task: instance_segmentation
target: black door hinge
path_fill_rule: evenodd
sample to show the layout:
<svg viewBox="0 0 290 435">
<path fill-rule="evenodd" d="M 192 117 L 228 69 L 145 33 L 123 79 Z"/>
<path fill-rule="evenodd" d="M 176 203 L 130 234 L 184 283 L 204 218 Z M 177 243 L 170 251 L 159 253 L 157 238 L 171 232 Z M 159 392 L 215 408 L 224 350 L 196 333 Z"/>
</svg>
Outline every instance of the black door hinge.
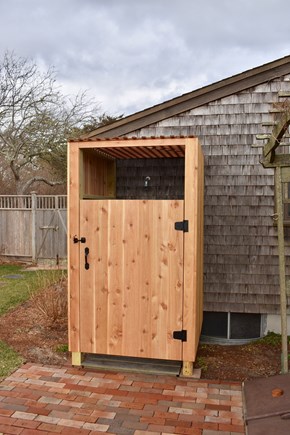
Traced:
<svg viewBox="0 0 290 435">
<path fill-rule="evenodd" d="M 188 220 L 182 220 L 184 221 L 175 222 L 175 230 L 179 231 L 188 232 L 189 230 Z"/>
<path fill-rule="evenodd" d="M 181 342 L 186 342 L 187 340 L 187 330 L 182 330 L 178 331 L 174 331 L 173 334 L 173 338 L 179 340 L 183 341 Z"/>
</svg>

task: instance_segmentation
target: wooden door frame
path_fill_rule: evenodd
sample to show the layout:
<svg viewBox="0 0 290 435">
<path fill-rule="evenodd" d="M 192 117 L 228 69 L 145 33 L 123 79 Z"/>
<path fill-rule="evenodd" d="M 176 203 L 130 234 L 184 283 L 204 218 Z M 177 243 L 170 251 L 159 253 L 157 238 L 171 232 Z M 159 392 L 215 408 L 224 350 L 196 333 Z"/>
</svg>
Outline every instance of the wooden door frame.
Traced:
<svg viewBox="0 0 290 435">
<path fill-rule="evenodd" d="M 111 148 L 128 149 L 157 148 L 165 151 L 181 147 L 185 148 L 185 187 L 184 191 L 185 217 L 189 222 L 189 232 L 184 234 L 184 290 L 183 327 L 187 332 L 187 341 L 183 343 L 184 375 L 192 371 L 192 363 L 195 359 L 202 323 L 203 287 L 203 188 L 204 184 L 203 155 L 197 138 L 189 137 L 185 138 L 163 138 L 143 139 L 133 138 L 105 140 L 99 139 L 92 141 L 73 141 L 69 143 L 68 164 L 68 188 L 69 192 L 68 199 L 69 225 L 68 237 L 69 297 L 69 348 L 72 353 L 72 365 L 81 365 L 80 324 L 80 294 L 79 271 L 80 264 L 79 249 L 73 242 L 74 237 L 81 237 L 79 223 L 81 186 L 80 188 L 81 150 L 90 149 L 107 149 Z"/>
</svg>

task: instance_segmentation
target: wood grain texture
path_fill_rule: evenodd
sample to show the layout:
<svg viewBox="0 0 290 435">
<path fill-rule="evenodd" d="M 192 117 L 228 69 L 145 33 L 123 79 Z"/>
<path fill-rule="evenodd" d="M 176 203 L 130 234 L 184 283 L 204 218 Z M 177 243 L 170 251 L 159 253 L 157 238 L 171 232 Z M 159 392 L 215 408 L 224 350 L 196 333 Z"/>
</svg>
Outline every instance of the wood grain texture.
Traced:
<svg viewBox="0 0 290 435">
<path fill-rule="evenodd" d="M 119 149 L 128 148 L 135 148 L 141 147 L 141 148 L 160 147 L 164 148 L 169 147 L 184 147 L 184 138 L 174 137 L 166 138 L 166 144 L 163 138 L 156 137 L 154 138 L 143 138 L 125 139 L 115 138 L 108 140 L 103 140 L 83 141 L 77 142 L 79 141 L 71 142 L 82 148 L 88 149 L 103 148 L 121 148 Z"/>
<path fill-rule="evenodd" d="M 173 331 L 182 327 L 183 247 L 183 234 L 174 230 L 174 222 L 183 219 L 183 201 L 125 200 L 101 200 L 95 201 L 81 200 L 81 231 L 88 241 L 90 270 L 85 270 L 81 265 L 81 296 L 80 300 L 81 320 L 80 340 L 82 352 L 181 360 L 181 342 L 172 338 Z"/>
<path fill-rule="evenodd" d="M 82 149 L 82 172 L 83 196 L 101 196 L 114 197 L 116 188 L 115 183 L 116 178 L 115 173 L 115 164 L 114 160 L 106 158 L 95 151 L 91 149 Z"/>
<path fill-rule="evenodd" d="M 108 174 L 107 158 L 102 162 L 100 156 L 91 143 L 73 143 L 70 158 L 70 188 L 69 193 L 70 229 L 70 347 L 73 352 L 90 353 L 173 360 L 194 361 L 202 322 L 203 258 L 203 156 L 197 138 L 176 139 L 150 139 L 151 146 L 168 144 L 182 146 L 185 151 L 185 164 L 177 165 L 186 172 L 180 174 L 185 191 L 177 194 L 185 199 L 107 199 L 107 179 L 114 185 L 114 173 Z M 189 338 L 185 343 L 173 338 L 173 332 L 186 329 Z M 174 224 L 185 219 L 189 220 L 189 232 L 177 231 Z M 165 184 L 175 180 L 176 170 L 176 164 L 168 166 L 168 180 L 162 180 Z M 85 242 L 72 246 L 72 234 L 85 238 Z M 106 147 L 120 146 L 122 141 L 105 141 Z M 134 140 L 123 143 L 134 143 L 141 147 L 142 140 Z M 86 199 L 86 194 L 93 198 L 95 194 L 99 199 Z M 95 147 L 103 142 L 96 141 Z M 87 156 L 93 156 L 91 161 Z"/>
<path fill-rule="evenodd" d="M 70 144 L 68 156 L 68 296 L 69 350 L 73 352 L 80 352 L 80 314 L 79 281 L 79 268 L 80 264 L 79 249 L 79 245 L 73 243 L 73 238 L 75 235 L 80 238 L 79 211 L 80 179 L 80 158 L 79 147 L 75 144 Z"/>
<path fill-rule="evenodd" d="M 183 345 L 183 361 L 194 361 L 196 356 L 197 348 L 202 324 L 203 314 L 203 156 L 197 140 L 189 139 L 186 142 L 185 169 L 185 217 L 189 222 L 189 231 L 184 234 L 184 300 L 183 327 L 187 332 L 187 340 Z"/>
</svg>

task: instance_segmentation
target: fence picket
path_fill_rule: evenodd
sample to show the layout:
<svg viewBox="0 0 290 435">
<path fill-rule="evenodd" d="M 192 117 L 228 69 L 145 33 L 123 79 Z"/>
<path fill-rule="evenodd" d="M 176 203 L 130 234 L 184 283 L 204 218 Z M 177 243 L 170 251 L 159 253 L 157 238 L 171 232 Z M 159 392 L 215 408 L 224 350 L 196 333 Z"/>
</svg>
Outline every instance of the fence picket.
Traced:
<svg viewBox="0 0 290 435">
<path fill-rule="evenodd" d="M 10 257 L 31 258 L 31 260 L 55 258 L 61 259 L 67 257 L 67 195 L 37 195 L 32 193 L 31 195 L 0 195 L 0 255 Z"/>
</svg>

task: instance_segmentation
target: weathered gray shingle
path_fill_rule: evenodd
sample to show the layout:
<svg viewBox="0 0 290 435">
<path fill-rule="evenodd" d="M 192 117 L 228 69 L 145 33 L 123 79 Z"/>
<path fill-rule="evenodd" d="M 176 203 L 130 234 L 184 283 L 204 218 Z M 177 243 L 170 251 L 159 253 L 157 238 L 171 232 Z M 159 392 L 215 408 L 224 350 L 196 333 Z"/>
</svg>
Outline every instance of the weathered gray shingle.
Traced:
<svg viewBox="0 0 290 435">
<path fill-rule="evenodd" d="M 274 124 L 281 112 L 278 104 L 286 98 L 281 98 L 279 91 L 290 92 L 290 56 L 273 62 L 145 110 L 114 124 L 91 133 L 90 137 L 98 136 L 111 137 L 123 135 L 140 137 L 194 135 L 198 137 L 203 149 L 205 160 L 204 283 L 205 296 L 204 301 L 204 310 L 255 313 L 279 313 L 279 285 L 277 235 L 277 229 L 272 217 L 275 212 L 274 187 L 274 170 L 264 170 L 260 162 L 264 142 L 257 139 L 257 135 L 270 134 Z"/>
</svg>

